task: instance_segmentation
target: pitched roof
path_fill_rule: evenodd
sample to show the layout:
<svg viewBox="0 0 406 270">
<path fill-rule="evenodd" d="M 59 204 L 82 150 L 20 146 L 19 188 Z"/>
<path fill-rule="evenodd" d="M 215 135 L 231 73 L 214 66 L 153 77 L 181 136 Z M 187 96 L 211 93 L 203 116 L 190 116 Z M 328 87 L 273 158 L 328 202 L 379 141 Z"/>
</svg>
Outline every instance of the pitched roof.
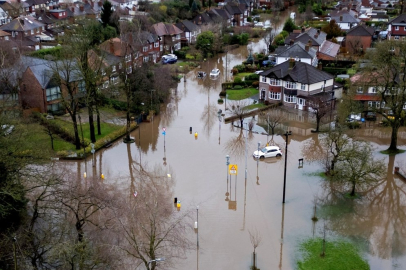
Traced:
<svg viewBox="0 0 406 270">
<path fill-rule="evenodd" d="M 331 57 L 336 57 L 339 52 L 340 46 L 340 45 L 326 40 L 319 49 L 319 53 L 330 56 Z"/>
<path fill-rule="evenodd" d="M 317 50 L 315 48 L 309 47 L 307 52 L 306 47 L 306 45 L 301 42 L 297 42 L 290 46 L 289 46 L 283 51 L 282 51 L 276 55 L 279 57 L 305 58 L 309 58 L 313 59 L 317 54 Z"/>
<path fill-rule="evenodd" d="M 176 24 L 176 28 L 177 27 L 185 32 L 191 32 L 196 31 L 200 28 L 197 25 L 192 22 L 188 20 L 183 20 L 183 21 Z"/>
<path fill-rule="evenodd" d="M 279 64 L 268 70 L 260 74 L 263 76 L 280 79 L 292 81 L 301 83 L 306 84 L 312 84 L 326 80 L 334 79 L 334 76 L 330 74 L 320 70 L 306 63 L 302 62 L 294 62 L 294 67 L 290 69 L 290 61 L 286 61 L 286 62 Z"/>
<path fill-rule="evenodd" d="M 301 42 L 305 44 L 306 44 L 310 41 L 311 42 L 311 46 L 321 46 L 322 44 L 326 39 L 327 34 L 324 32 L 314 28 L 309 28 L 305 30 L 303 31 L 305 32 L 297 33 L 291 33 L 285 40 L 285 44 L 289 44 L 291 39 L 295 41 L 293 42 Z"/>
<path fill-rule="evenodd" d="M 218 15 L 219 16 L 225 20 L 227 20 L 231 19 L 232 15 L 230 15 L 227 11 L 227 10 L 219 8 L 217 9 L 213 9 L 210 11 L 217 13 Z"/>
<path fill-rule="evenodd" d="M 359 19 L 355 18 L 355 14 L 353 11 L 341 10 L 339 11 L 333 12 L 331 15 L 331 20 L 335 20 L 337 24 L 338 23 L 359 23 L 360 21 Z"/>
<path fill-rule="evenodd" d="M 372 36 L 375 30 L 371 27 L 370 27 L 363 25 L 359 25 L 355 27 L 354 27 L 347 32 L 347 36 Z"/>
<path fill-rule="evenodd" d="M 406 25 L 406 14 L 402 14 L 397 17 L 389 21 L 389 24 L 398 25 Z"/>
<path fill-rule="evenodd" d="M 38 21 L 34 18 L 31 16 L 22 16 L 13 20 L 9 23 L 1 26 L 0 29 L 6 31 L 13 31 L 22 32 L 27 31 L 41 27 L 45 26 L 44 24 Z"/>
<path fill-rule="evenodd" d="M 242 14 L 244 13 L 244 9 L 243 8 L 242 10 L 240 5 L 233 2 L 229 2 L 224 8 L 226 9 L 229 14 L 233 15 L 238 14 Z"/>
<path fill-rule="evenodd" d="M 179 29 L 179 28 L 172 24 L 160 22 L 159 23 L 153 24 L 151 28 L 151 31 L 157 35 L 160 36 L 170 35 L 174 35 L 181 34 L 183 31 Z"/>
</svg>

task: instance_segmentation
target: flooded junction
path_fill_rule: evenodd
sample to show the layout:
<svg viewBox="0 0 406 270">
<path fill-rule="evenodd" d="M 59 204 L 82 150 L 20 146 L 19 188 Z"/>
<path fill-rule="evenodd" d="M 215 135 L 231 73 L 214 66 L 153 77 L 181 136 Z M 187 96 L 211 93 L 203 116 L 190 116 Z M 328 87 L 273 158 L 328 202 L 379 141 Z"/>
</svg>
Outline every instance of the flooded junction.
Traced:
<svg viewBox="0 0 406 270">
<path fill-rule="evenodd" d="M 374 144 L 376 156 L 384 159 L 388 167 L 387 178 L 372 186 L 357 199 L 351 200 L 333 192 L 334 188 L 317 175 L 324 170 L 319 162 L 309 163 L 320 147 L 320 134 L 310 132 L 315 128 L 314 120 L 307 113 L 299 111 L 286 111 L 287 119 L 282 126 L 281 131 L 291 130 L 293 134 L 288 137 L 288 152 L 285 153 L 285 137 L 280 135 L 268 136 L 261 127 L 255 127 L 253 132 L 244 131 L 230 123 L 225 124 L 223 118 L 219 119 L 217 111 L 225 108 L 225 104 L 217 104 L 220 91 L 228 70 L 245 60 L 248 53 L 246 48 L 242 47 L 202 63 L 201 69 L 208 74 L 214 67 L 220 69 L 221 74 L 216 80 L 196 78 L 196 71 L 189 72 L 173 92 L 171 99 L 158 116 L 148 123 L 142 123 L 139 129 L 132 132 L 131 136 L 135 138 L 135 143 L 128 144 L 118 141 L 108 148 L 95 153 L 94 165 L 91 158 L 80 162 L 60 162 L 76 172 L 80 178 L 87 172 L 87 182 L 92 179 L 120 187 L 123 196 L 132 196 L 140 180 L 136 175 L 137 166 L 150 167 L 159 166 L 175 180 L 174 194 L 182 203 L 181 211 L 198 208 L 199 230 L 199 248 L 188 252 L 186 260 L 180 260 L 175 269 L 248 269 L 252 264 L 252 246 L 248 231 L 256 230 L 260 233 L 262 241 L 257 250 L 257 266 L 262 269 L 296 269 L 295 260 L 298 255 L 297 245 L 301 240 L 322 235 L 324 225 L 327 229 L 327 239 L 343 237 L 359 245 L 372 269 L 406 269 L 406 212 L 405 182 L 393 173 L 395 166 L 404 167 L 406 153 L 388 157 L 378 152 L 388 147 L 390 139 L 390 129 L 366 123 L 357 132 L 357 136 Z M 282 204 L 285 158 L 269 158 L 258 161 L 251 156 L 258 147 L 258 142 L 262 147 L 268 140 L 279 146 L 287 156 L 286 191 L 286 203 Z M 399 148 L 406 148 L 406 131 L 402 128 L 399 132 Z M 237 175 L 228 175 L 227 154 L 230 163 L 238 165 Z M 319 220 L 315 224 L 312 220 L 315 199 L 317 204 Z M 262 49 L 261 41 L 251 44 L 254 52 Z M 264 122 L 264 118 L 256 116 L 255 123 L 259 125 Z M 162 262 L 158 268 L 168 269 Z M 190 237 L 197 240 L 192 229 Z M 304 158 L 303 166 L 299 166 L 299 161 Z M 102 173 L 105 179 L 100 179 Z"/>
</svg>

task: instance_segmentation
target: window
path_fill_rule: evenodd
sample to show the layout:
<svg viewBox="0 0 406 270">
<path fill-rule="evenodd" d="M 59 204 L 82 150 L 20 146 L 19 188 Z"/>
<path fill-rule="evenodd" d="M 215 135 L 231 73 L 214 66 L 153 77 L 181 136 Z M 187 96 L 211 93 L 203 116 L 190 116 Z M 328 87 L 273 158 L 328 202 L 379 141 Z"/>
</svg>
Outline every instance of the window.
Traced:
<svg viewBox="0 0 406 270">
<path fill-rule="evenodd" d="M 291 82 L 287 81 L 285 85 L 287 87 L 285 88 L 292 89 L 296 89 L 296 83 L 295 82 Z"/>
<path fill-rule="evenodd" d="M 149 47 L 149 49 L 152 49 L 152 44 L 150 44 Z"/>
<path fill-rule="evenodd" d="M 154 44 L 154 48 L 158 48 L 159 46 L 159 42 L 155 42 Z"/>
<path fill-rule="evenodd" d="M 53 104 L 47 105 L 47 112 L 51 113 L 54 112 L 55 112 L 63 110 L 63 107 L 61 103 L 57 103 Z"/>
<path fill-rule="evenodd" d="M 269 98 L 275 100 L 280 100 L 281 98 L 281 93 L 279 92 L 269 92 Z"/>
<path fill-rule="evenodd" d="M 131 54 L 125 56 L 125 61 L 127 62 L 131 61 Z"/>
<path fill-rule="evenodd" d="M 102 76 L 106 75 L 106 73 L 104 69 L 102 69 L 101 72 Z"/>
<path fill-rule="evenodd" d="M 46 93 L 47 101 L 49 101 L 56 100 L 61 98 L 61 92 L 59 86 L 55 87 L 54 87 L 46 89 Z"/>
<path fill-rule="evenodd" d="M 267 82 L 267 78 L 265 76 L 261 76 L 262 82 L 266 82 L 265 83 Z"/>
<path fill-rule="evenodd" d="M 284 101 L 287 103 L 296 103 L 296 96 L 294 95 L 284 95 Z"/>
<path fill-rule="evenodd" d="M 399 40 L 399 36 L 395 36 L 394 38 L 395 40 Z M 393 49 L 392 51 L 394 51 Z"/>
<path fill-rule="evenodd" d="M 116 70 L 116 66 L 114 66 L 116 65 L 112 66 L 112 72 L 115 72 Z"/>
<path fill-rule="evenodd" d="M 147 52 L 148 50 L 148 46 L 144 46 L 143 48 L 143 52 Z"/>
<path fill-rule="evenodd" d="M 160 51 L 163 51 L 163 45 L 160 45 Z"/>
<path fill-rule="evenodd" d="M 180 34 L 178 34 L 177 36 L 176 34 L 176 39 L 180 39 Z"/>
<path fill-rule="evenodd" d="M 122 69 L 122 63 L 119 63 L 119 69 Z"/>
<path fill-rule="evenodd" d="M 34 30 L 31 30 L 31 35 L 35 34 L 34 33 Z"/>
<path fill-rule="evenodd" d="M 149 61 L 149 57 L 148 56 L 144 56 L 143 59 L 143 61 L 144 63 Z"/>
<path fill-rule="evenodd" d="M 399 26 L 395 26 L 395 30 L 399 30 Z"/>
<path fill-rule="evenodd" d="M 131 66 L 126 69 L 127 70 L 127 74 L 133 73 L 132 72 L 132 67 Z"/>
<path fill-rule="evenodd" d="M 81 81 L 79 82 L 78 83 L 78 92 L 82 93 L 85 92 L 86 92 L 85 81 Z"/>
<path fill-rule="evenodd" d="M 118 82 L 118 77 L 117 76 L 113 76 L 112 78 L 111 76 L 111 83 L 113 84 L 117 84 Z"/>
<path fill-rule="evenodd" d="M 361 86 L 360 85 L 357 89 L 357 93 L 361 93 L 359 94 L 363 93 L 363 87 Z"/>
<path fill-rule="evenodd" d="M 270 85 L 275 85 L 276 86 L 280 85 L 280 80 L 272 78 L 270 80 Z"/>
<path fill-rule="evenodd" d="M 380 108 L 381 104 L 380 102 L 372 101 L 368 101 L 368 107 L 370 108 L 377 107 L 375 108 Z"/>
<path fill-rule="evenodd" d="M 306 90 L 306 84 L 301 84 L 301 90 Z"/>
<path fill-rule="evenodd" d="M 377 91 L 376 87 L 371 87 L 370 89 L 370 93 L 377 93 Z"/>
</svg>

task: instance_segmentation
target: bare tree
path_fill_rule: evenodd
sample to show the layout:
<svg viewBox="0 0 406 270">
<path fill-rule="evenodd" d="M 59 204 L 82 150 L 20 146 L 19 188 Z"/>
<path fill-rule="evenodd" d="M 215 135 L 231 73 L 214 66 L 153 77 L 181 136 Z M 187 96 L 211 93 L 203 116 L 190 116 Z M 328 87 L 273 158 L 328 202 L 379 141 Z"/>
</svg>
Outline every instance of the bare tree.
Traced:
<svg viewBox="0 0 406 270">
<path fill-rule="evenodd" d="M 247 106 L 249 105 L 247 101 L 242 100 L 231 102 L 230 107 L 230 112 L 232 116 L 233 117 L 238 118 L 240 122 L 240 127 L 243 128 L 243 124 L 244 118 L 246 115 L 248 111 Z"/>
<path fill-rule="evenodd" d="M 308 102 L 309 110 L 313 115 L 316 119 L 316 132 L 319 132 L 320 124 L 322 118 L 332 111 L 332 102 L 334 102 L 330 99 L 330 95 L 315 95 L 310 97 L 309 96 Z"/>
<path fill-rule="evenodd" d="M 260 234 L 257 229 L 252 230 L 254 231 L 248 230 L 249 234 L 251 243 L 254 249 L 253 254 L 253 269 L 256 270 L 256 248 L 260 245 L 262 238 Z"/>
<path fill-rule="evenodd" d="M 265 115 L 264 116 L 268 127 L 271 128 L 271 134 L 274 135 L 275 133 L 275 129 L 279 126 L 285 121 L 286 121 L 286 117 L 283 113 L 283 111 L 277 109 L 273 109 L 268 111 L 267 111 Z"/>
<path fill-rule="evenodd" d="M 148 269 L 156 269 L 156 260 L 160 258 L 165 258 L 165 265 L 169 266 L 173 264 L 177 258 L 184 258 L 186 251 L 192 248 L 192 244 L 187 235 L 188 230 L 192 231 L 192 225 L 191 212 L 183 209 L 177 212 L 174 206 L 172 189 L 173 183 L 173 179 L 167 177 L 163 170 L 157 168 L 151 174 L 144 170 L 140 172 L 140 181 L 136 186 L 137 190 L 134 196 L 127 197 L 122 200 L 120 209 L 117 213 L 117 237 L 120 239 L 118 247 L 123 250 L 128 257 L 133 260 L 132 265 L 136 267 L 143 264 Z"/>
</svg>

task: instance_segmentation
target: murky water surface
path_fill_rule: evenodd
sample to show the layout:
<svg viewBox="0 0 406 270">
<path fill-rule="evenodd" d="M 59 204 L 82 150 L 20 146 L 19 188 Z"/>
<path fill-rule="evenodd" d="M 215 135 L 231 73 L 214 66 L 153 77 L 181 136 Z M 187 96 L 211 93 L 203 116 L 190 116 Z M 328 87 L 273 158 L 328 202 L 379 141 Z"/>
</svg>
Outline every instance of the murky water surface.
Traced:
<svg viewBox="0 0 406 270">
<path fill-rule="evenodd" d="M 329 195 L 330 189 L 317 174 L 323 170 L 318 163 L 309 164 L 308 160 L 314 158 L 319 148 L 319 135 L 310 132 L 315 127 L 314 120 L 302 111 L 286 112 L 287 118 L 281 130 L 291 130 L 293 135 L 289 137 L 286 179 L 286 205 L 282 203 L 285 158 L 270 158 L 258 162 L 252 158 L 252 154 L 257 148 L 260 141 L 262 146 L 268 141 L 280 146 L 285 154 L 285 138 L 279 135 L 269 136 L 261 134 L 264 130 L 257 125 L 254 129 L 257 133 L 243 131 L 218 119 L 217 112 L 226 106 L 217 104 L 218 95 L 221 89 L 221 84 L 226 78 L 225 64 L 229 70 L 247 58 L 247 48 L 243 47 L 203 63 L 201 69 L 208 73 L 213 68 L 220 68 L 221 74 L 217 80 L 195 78 L 195 72 L 187 73 L 186 82 L 182 80 L 162 114 L 149 123 L 142 123 L 140 128 L 131 134 L 136 140 L 136 144 L 127 144 L 117 141 L 109 148 L 96 153 L 94 168 L 90 158 L 85 162 L 64 162 L 81 177 L 85 170 L 89 178 L 94 177 L 98 179 L 101 173 L 105 175 L 104 183 L 119 186 L 123 191 L 123 196 L 131 196 L 138 180 L 130 177 L 131 172 L 141 164 L 150 166 L 161 165 L 176 180 L 175 195 L 182 203 L 182 209 L 194 209 L 199 205 L 199 250 L 188 253 L 187 259 L 180 261 L 176 269 L 249 269 L 253 249 L 249 237 L 249 230 L 257 230 L 263 239 L 257 249 L 258 257 L 257 265 L 262 269 L 294 269 L 298 241 L 309 237 L 321 236 L 324 223 L 328 229 L 328 238 L 343 236 L 358 243 L 368 259 L 372 269 L 406 269 L 406 209 L 405 182 L 392 173 L 394 166 L 403 166 L 406 154 L 388 158 L 378 152 L 389 146 L 390 130 L 365 123 L 358 132 L 358 136 L 373 143 L 376 148 L 375 155 L 386 160 L 388 167 L 388 177 L 371 188 L 359 199 L 350 201 L 339 196 Z M 238 175 L 232 176 L 227 175 L 226 155 L 230 155 L 230 163 L 238 165 Z M 317 201 L 321 219 L 316 223 L 311 222 L 315 197 L 324 199 Z M 399 145 L 404 147 L 406 140 L 406 132 L 403 128 L 399 134 Z M 264 45 L 261 40 L 252 44 L 253 52 L 262 50 Z M 299 158 L 304 158 L 304 167 L 299 167 Z M 256 118 L 258 125 L 265 120 Z M 161 133 L 166 128 L 166 136 Z"/>
</svg>

